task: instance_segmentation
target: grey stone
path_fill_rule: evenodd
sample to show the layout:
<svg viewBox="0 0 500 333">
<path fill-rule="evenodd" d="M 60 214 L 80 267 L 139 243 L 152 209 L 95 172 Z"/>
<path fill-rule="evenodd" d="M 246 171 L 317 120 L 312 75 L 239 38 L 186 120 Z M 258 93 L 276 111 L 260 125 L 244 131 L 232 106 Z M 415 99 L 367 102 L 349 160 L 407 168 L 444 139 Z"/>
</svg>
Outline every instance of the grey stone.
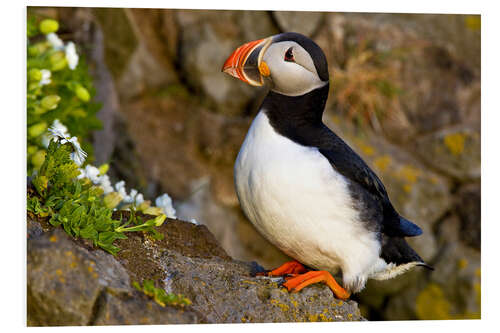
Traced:
<svg viewBox="0 0 500 333">
<path fill-rule="evenodd" d="M 326 321 L 346 321 L 363 320 L 354 301 L 343 302 L 336 299 L 326 285 L 320 285 L 309 287 L 296 294 L 290 294 L 271 279 L 251 277 L 252 264 L 233 260 L 223 250 L 205 226 L 169 219 L 159 230 L 165 237 L 160 241 L 155 241 L 142 234 L 130 234 L 128 239 L 116 242 L 121 250 L 116 258 L 100 249 L 94 249 L 84 242 L 72 239 L 60 228 L 53 228 L 35 238 L 28 238 L 28 326 L 89 325 L 208 323 Z M 141 282 L 145 279 L 151 279 L 168 292 L 182 293 L 192 301 L 192 305 L 183 308 L 168 306 L 162 307 L 130 286 L 133 281 Z M 33 230 L 38 222 L 30 221 L 29 228 Z"/>
<path fill-rule="evenodd" d="M 275 11 L 272 13 L 280 28 L 284 32 L 297 32 L 307 36 L 312 37 L 319 27 L 323 20 L 323 13 L 319 12 L 312 12 L 286 11 Z"/>
</svg>

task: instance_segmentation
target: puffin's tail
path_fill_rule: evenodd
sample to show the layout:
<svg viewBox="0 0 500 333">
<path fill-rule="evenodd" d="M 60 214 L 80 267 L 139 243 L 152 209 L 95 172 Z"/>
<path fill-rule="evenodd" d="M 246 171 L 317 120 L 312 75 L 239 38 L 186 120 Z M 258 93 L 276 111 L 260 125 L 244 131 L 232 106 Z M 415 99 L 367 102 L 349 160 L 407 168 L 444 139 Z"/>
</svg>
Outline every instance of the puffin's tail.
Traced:
<svg viewBox="0 0 500 333">
<path fill-rule="evenodd" d="M 409 263 L 415 263 L 416 266 L 422 266 L 433 271 L 434 269 L 426 263 L 424 261 L 406 241 L 403 237 L 392 237 L 384 235 L 382 239 L 382 246 L 381 257 L 388 263 L 393 263 L 397 265 L 401 265 Z"/>
<path fill-rule="evenodd" d="M 422 234 L 422 229 L 412 222 L 406 219 L 401 216 L 399 216 L 399 226 L 398 228 L 401 234 L 401 236 L 411 237 L 416 236 L 418 236 Z"/>
</svg>

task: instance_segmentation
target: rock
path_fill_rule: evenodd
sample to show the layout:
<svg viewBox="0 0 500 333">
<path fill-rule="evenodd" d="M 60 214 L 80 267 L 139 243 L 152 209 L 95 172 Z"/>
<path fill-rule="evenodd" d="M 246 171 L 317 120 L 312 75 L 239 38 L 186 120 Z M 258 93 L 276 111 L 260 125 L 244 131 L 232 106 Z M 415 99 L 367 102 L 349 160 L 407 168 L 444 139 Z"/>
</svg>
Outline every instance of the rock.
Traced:
<svg viewBox="0 0 500 333">
<path fill-rule="evenodd" d="M 467 245 L 477 250 L 481 250 L 481 183 L 473 183 L 464 186 L 457 192 L 457 200 L 455 208 L 460 219 L 460 240 Z"/>
<path fill-rule="evenodd" d="M 50 228 L 48 232 L 29 231 L 27 276 L 28 288 L 28 326 L 147 324 L 269 322 L 324 321 L 344 321 L 363 320 L 354 301 L 343 302 L 336 299 L 326 285 L 311 286 L 296 294 L 290 294 L 271 279 L 250 277 L 255 264 L 232 260 L 222 249 L 206 227 L 170 219 L 158 229 L 166 237 L 160 241 L 154 241 L 144 234 L 130 233 L 128 239 L 117 242 L 122 251 L 115 257 L 99 249 L 92 249 L 85 242 L 71 239 L 61 228 Z M 131 287 L 131 281 L 141 281 L 151 279 L 168 292 L 182 293 L 192 301 L 192 305 L 183 308 L 170 306 L 162 307 L 140 292 Z M 38 229 L 37 222 L 28 218 L 30 229 Z"/>
<path fill-rule="evenodd" d="M 162 10 L 98 8 L 93 11 L 99 23 L 104 34 L 106 49 L 106 61 L 116 81 L 121 98 L 129 99 L 148 90 L 168 84 L 176 83 L 178 79 L 169 52 L 175 45 L 167 45 L 175 43 L 175 37 L 165 40 L 158 36 L 163 27 L 162 23 L 163 13 L 165 13 L 165 19 L 169 21 L 169 13 Z"/>
<path fill-rule="evenodd" d="M 323 19 L 323 12 L 311 12 L 289 11 L 273 11 L 272 14 L 276 21 L 282 32 L 297 32 L 307 36 L 312 37 L 319 27 Z"/>
<path fill-rule="evenodd" d="M 203 11 L 187 10 L 178 10 L 177 17 L 181 31 L 181 48 L 180 52 L 181 64 L 185 79 L 201 96 L 205 96 L 212 102 L 212 108 L 218 112 L 229 115 L 240 115 L 250 101 L 263 94 L 263 90 L 257 90 L 244 83 L 235 81 L 235 79 L 221 73 L 222 66 L 227 57 L 238 47 L 244 43 L 254 40 L 267 37 L 278 32 L 273 26 L 270 17 L 267 12 L 253 11 L 223 11 L 207 10 Z"/>
<path fill-rule="evenodd" d="M 447 128 L 431 134 L 419 138 L 415 141 L 416 149 L 421 158 L 434 168 L 460 180 L 479 179 L 481 166 L 480 159 L 481 150 L 480 133 L 466 126 L 457 126 L 452 128 Z"/>
<path fill-rule="evenodd" d="M 479 251 L 467 246 L 460 242 L 460 220 L 455 216 L 450 216 L 442 221 L 439 225 L 438 240 L 439 254 L 432 264 L 435 270 L 420 276 L 417 284 L 400 292 L 397 297 L 391 299 L 387 306 L 386 314 L 388 320 L 398 320 L 404 318 L 409 318 L 429 320 L 444 319 L 478 319 L 481 315 L 481 260 Z"/>
</svg>

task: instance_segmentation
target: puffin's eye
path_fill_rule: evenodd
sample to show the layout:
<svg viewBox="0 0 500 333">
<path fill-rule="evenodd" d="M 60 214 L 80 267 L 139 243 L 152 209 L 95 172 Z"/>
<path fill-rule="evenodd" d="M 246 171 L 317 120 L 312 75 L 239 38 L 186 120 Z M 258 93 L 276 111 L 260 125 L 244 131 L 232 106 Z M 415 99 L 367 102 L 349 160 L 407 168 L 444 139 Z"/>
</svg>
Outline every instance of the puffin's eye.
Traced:
<svg viewBox="0 0 500 333">
<path fill-rule="evenodd" d="M 294 58 L 292 50 L 294 48 L 290 47 L 286 52 L 284 58 L 284 60 L 289 62 L 293 62 L 295 61 Z"/>
</svg>

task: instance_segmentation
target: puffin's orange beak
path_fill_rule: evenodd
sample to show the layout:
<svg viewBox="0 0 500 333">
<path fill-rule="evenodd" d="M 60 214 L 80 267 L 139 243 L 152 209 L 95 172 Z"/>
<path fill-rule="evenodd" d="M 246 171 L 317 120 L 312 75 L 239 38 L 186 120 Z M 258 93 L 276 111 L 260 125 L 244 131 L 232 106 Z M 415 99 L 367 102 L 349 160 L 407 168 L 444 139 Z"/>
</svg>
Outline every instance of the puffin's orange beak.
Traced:
<svg viewBox="0 0 500 333">
<path fill-rule="evenodd" d="M 263 54 L 271 42 L 271 38 L 261 39 L 246 43 L 236 49 L 227 59 L 222 67 L 222 71 L 247 83 L 256 86 L 261 86 L 265 83 L 262 76 L 270 76 L 269 70 L 265 62 L 262 61 Z"/>
</svg>

